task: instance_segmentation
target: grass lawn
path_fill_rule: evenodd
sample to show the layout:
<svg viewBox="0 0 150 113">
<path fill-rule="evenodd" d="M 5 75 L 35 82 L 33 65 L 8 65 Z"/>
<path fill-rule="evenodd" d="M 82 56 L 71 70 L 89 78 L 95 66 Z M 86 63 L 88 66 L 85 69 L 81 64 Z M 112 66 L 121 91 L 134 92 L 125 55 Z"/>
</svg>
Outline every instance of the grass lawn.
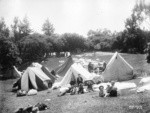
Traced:
<svg viewBox="0 0 150 113">
<path fill-rule="evenodd" d="M 142 93 L 136 94 L 138 93 L 127 93 L 118 97 L 110 98 L 102 98 L 98 97 L 98 92 L 93 92 L 77 95 L 73 95 L 65 94 L 67 95 L 60 97 L 56 97 L 59 92 L 58 90 L 54 90 L 50 92 L 48 92 L 48 90 L 38 92 L 38 94 L 34 96 L 32 96 L 16 97 L 16 93 L 12 92 L 11 91 L 12 85 L 15 80 L 11 79 L 13 80 L 0 81 L 0 113 L 13 113 L 17 108 L 21 107 L 25 107 L 30 104 L 33 105 L 37 104 L 38 102 L 42 102 L 48 105 L 49 109 L 41 112 L 42 113 L 150 113 L 150 92 Z M 134 67 L 134 71 L 140 73 L 144 71 L 145 72 L 149 74 L 150 74 L 150 65 L 146 63 L 145 59 L 145 55 L 136 54 L 120 54 Z M 99 58 L 101 60 L 105 60 L 107 63 L 113 54 L 108 54 L 104 55 L 100 52 L 95 54 L 97 55 L 94 58 L 93 54 L 86 55 L 74 56 L 72 58 L 83 57 L 95 59 Z M 60 64 L 58 60 L 65 60 L 65 58 L 51 58 L 44 64 L 50 69 L 52 69 L 56 67 Z M 45 101 L 46 99 L 50 99 L 50 101 Z"/>
</svg>

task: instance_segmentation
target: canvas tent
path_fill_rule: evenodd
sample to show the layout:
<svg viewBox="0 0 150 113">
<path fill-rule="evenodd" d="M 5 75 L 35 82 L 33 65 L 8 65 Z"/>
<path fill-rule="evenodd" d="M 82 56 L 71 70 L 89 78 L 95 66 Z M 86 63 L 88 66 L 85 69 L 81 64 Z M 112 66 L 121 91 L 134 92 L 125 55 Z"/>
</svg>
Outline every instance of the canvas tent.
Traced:
<svg viewBox="0 0 150 113">
<path fill-rule="evenodd" d="M 133 68 L 130 64 L 126 62 L 124 58 L 117 52 L 112 56 L 112 57 L 108 63 L 105 70 L 102 74 L 103 77 L 105 82 L 113 80 L 120 81 L 128 80 L 133 78 Z"/>
<path fill-rule="evenodd" d="M 53 75 L 51 73 L 47 67 L 43 66 L 41 68 L 44 73 L 50 78 L 52 83 L 54 83 L 56 79 L 57 78 Z"/>
<path fill-rule="evenodd" d="M 38 62 L 34 62 L 33 61 L 32 66 L 35 67 L 42 69 L 43 72 L 50 78 L 52 83 L 54 83 L 56 78 L 54 75 L 52 75 L 48 68 L 43 65 L 39 64 Z"/>
<path fill-rule="evenodd" d="M 66 59 L 66 63 L 65 61 L 62 65 L 55 69 L 56 74 L 58 74 L 60 76 L 64 76 L 70 67 L 73 63 L 73 60 L 71 56 L 69 56 L 67 60 Z"/>
<path fill-rule="evenodd" d="M 80 63 L 75 63 L 71 65 L 71 66 L 63 78 L 59 83 L 55 83 L 54 86 L 60 87 L 58 86 L 64 86 L 70 83 L 71 79 L 76 79 L 78 76 L 79 73 L 80 75 L 83 79 L 84 81 L 87 80 L 92 80 L 94 76 L 92 75 L 84 68 L 82 66 Z"/>
<path fill-rule="evenodd" d="M 27 90 L 32 89 L 43 90 L 48 88 L 48 84 L 50 81 L 50 79 L 40 68 L 36 67 L 28 67 L 24 73 L 21 78 L 21 89 L 25 91 L 29 91 Z"/>
</svg>

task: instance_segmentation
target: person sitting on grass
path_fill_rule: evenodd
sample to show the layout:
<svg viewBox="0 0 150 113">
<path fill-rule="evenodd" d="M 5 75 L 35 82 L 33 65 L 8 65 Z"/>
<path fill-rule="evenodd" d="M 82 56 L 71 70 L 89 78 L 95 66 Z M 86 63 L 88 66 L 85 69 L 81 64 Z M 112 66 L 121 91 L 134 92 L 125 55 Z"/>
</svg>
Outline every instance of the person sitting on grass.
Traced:
<svg viewBox="0 0 150 113">
<path fill-rule="evenodd" d="M 115 82 L 113 81 L 112 80 L 111 85 L 108 91 L 109 93 L 109 97 L 117 97 L 117 88 L 115 86 Z"/>
<path fill-rule="evenodd" d="M 80 94 L 84 94 L 84 90 L 83 85 L 81 82 L 79 85 L 78 91 L 78 95 L 80 92 Z"/>
<path fill-rule="evenodd" d="M 75 95 L 76 93 L 76 87 L 77 86 L 73 85 L 70 90 L 70 95 Z"/>
<path fill-rule="evenodd" d="M 87 81 L 87 89 L 90 93 L 90 91 L 94 91 L 92 85 L 94 84 L 90 81 Z"/>
<path fill-rule="evenodd" d="M 99 90 L 99 97 L 105 97 L 104 88 L 105 87 L 101 86 L 99 88 L 100 92 Z"/>
<path fill-rule="evenodd" d="M 78 74 L 77 81 L 77 83 L 78 87 L 80 83 L 83 83 L 83 79 L 80 74 Z"/>
<path fill-rule="evenodd" d="M 109 85 L 107 85 L 106 92 L 106 97 L 108 97 L 111 91 L 111 86 Z"/>
<path fill-rule="evenodd" d="M 90 62 L 89 61 L 88 67 L 88 71 L 91 73 L 93 69 L 93 64 Z"/>
</svg>

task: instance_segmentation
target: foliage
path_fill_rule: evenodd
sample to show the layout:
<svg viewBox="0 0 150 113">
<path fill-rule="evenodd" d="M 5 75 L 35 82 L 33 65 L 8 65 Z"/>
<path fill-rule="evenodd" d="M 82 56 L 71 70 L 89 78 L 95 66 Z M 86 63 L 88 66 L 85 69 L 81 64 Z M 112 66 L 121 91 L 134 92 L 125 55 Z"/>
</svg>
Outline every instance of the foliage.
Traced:
<svg viewBox="0 0 150 113">
<path fill-rule="evenodd" d="M 40 62 L 45 59 L 47 55 L 49 52 L 50 48 L 52 45 L 49 41 L 47 44 L 48 37 L 46 37 L 46 36 L 35 33 L 31 35 L 29 35 L 27 36 L 22 39 L 19 43 L 19 48 L 21 48 L 20 51 L 20 55 L 22 59 L 23 62 L 21 63 L 34 62 Z"/>
<path fill-rule="evenodd" d="M 43 31 L 45 35 L 51 36 L 54 32 L 55 28 L 54 30 L 53 24 L 50 23 L 49 19 L 47 19 L 43 25 L 42 30 Z"/>
<path fill-rule="evenodd" d="M 85 48 L 85 43 L 84 45 L 85 41 L 85 38 L 82 38 L 84 37 L 77 34 L 73 33 L 74 34 L 68 33 L 66 33 L 62 35 L 61 38 L 62 39 L 65 46 L 64 49 L 64 51 L 68 51 L 75 52 L 83 51 Z"/>
<path fill-rule="evenodd" d="M 21 21 L 20 22 L 18 26 L 19 30 L 19 33 L 21 37 L 24 37 L 30 34 L 32 31 L 30 27 L 30 25 L 29 21 L 27 17 L 23 17 L 25 18 Z"/>
<path fill-rule="evenodd" d="M 7 37 L 2 34 L 0 34 L 0 64 L 2 67 L 2 71 L 5 72 L 9 69 L 11 69 L 13 65 L 17 64 L 17 63 L 21 62 L 21 59 L 17 56 L 19 55 L 17 47 L 12 41 L 11 39 Z"/>
<path fill-rule="evenodd" d="M 5 23 L 5 22 L 4 18 L 1 18 L 0 21 L 0 33 L 7 37 L 9 36 L 9 30 Z"/>
<path fill-rule="evenodd" d="M 103 30 L 95 30 L 97 31 L 90 30 L 87 35 L 88 35 L 88 43 L 86 44 L 90 44 L 87 46 L 91 49 L 105 51 L 110 51 L 113 49 L 111 48 L 113 43 L 112 42 L 114 36 L 111 32 L 110 30 L 105 29 Z"/>
</svg>

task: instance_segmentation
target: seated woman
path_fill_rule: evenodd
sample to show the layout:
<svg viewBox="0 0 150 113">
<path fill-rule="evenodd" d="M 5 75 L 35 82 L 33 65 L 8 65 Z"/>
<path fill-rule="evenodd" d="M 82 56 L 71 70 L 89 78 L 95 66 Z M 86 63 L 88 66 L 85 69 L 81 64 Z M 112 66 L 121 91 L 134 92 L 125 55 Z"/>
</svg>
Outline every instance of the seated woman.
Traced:
<svg viewBox="0 0 150 113">
<path fill-rule="evenodd" d="M 92 85 L 94 84 L 90 81 L 87 81 L 87 89 L 90 93 L 90 91 L 94 91 Z"/>
<path fill-rule="evenodd" d="M 117 97 L 117 88 L 114 86 L 115 84 L 114 80 L 113 82 L 112 80 L 111 85 L 108 91 L 109 91 L 109 97 Z"/>
<path fill-rule="evenodd" d="M 101 86 L 99 88 L 100 92 L 99 90 L 99 97 L 105 97 L 104 88 L 105 87 Z"/>
</svg>

